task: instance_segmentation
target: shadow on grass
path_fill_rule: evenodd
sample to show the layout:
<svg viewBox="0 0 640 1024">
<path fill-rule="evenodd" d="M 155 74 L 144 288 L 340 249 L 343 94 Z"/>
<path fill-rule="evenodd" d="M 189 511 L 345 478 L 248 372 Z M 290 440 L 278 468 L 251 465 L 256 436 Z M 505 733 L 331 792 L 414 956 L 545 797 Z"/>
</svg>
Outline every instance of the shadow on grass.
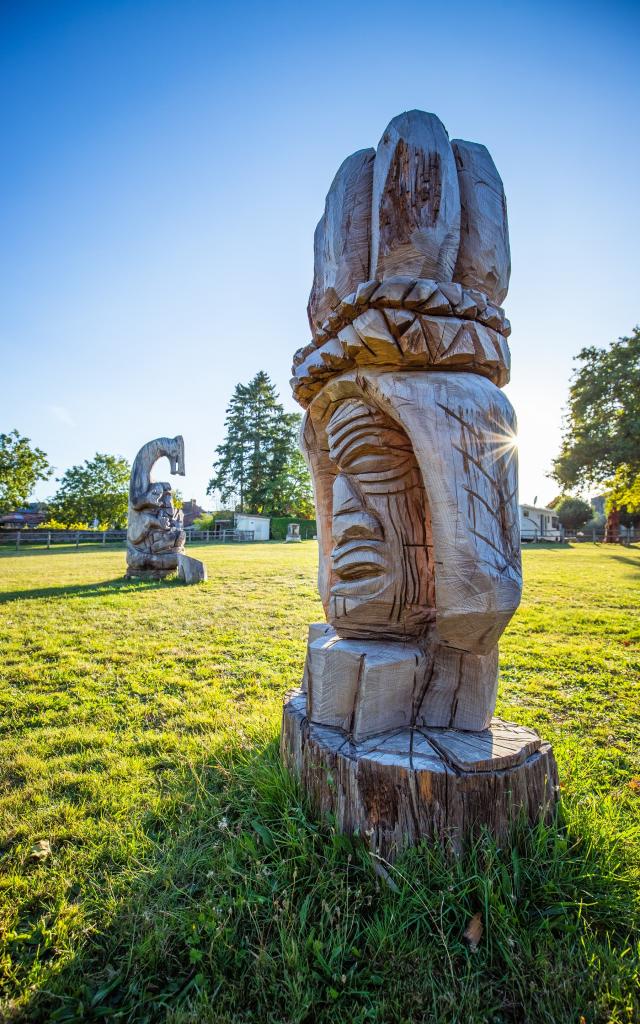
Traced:
<svg viewBox="0 0 640 1024">
<path fill-rule="evenodd" d="M 640 560 L 636 558 L 632 558 L 628 556 L 615 554 L 616 555 L 611 555 L 613 559 L 626 565 L 630 566 L 636 570 L 636 572 L 640 572 Z"/>
<path fill-rule="evenodd" d="M 28 958 L 40 956 L 45 967 L 20 1020 L 36 1023 L 111 1019 L 176 1024 L 277 1024 L 356 1024 L 427 1020 L 445 1024 L 479 1024 L 490 1019 L 501 1024 L 623 1020 L 615 1010 L 640 1004 L 632 984 L 639 958 L 631 951 L 633 928 L 638 926 L 637 895 L 618 848 L 599 823 L 600 806 L 589 818 L 584 806 L 571 810 L 567 824 L 516 829 L 512 848 L 499 849 L 484 836 L 461 858 L 449 860 L 437 846 L 425 844 L 388 869 L 392 885 L 382 882 L 364 845 L 313 821 L 295 784 L 280 765 L 275 741 L 265 748 L 242 750 L 171 775 L 162 814 L 147 814 L 142 823 L 147 852 L 126 865 L 130 878 L 129 892 L 110 919 L 100 916 L 100 906 L 112 892 L 113 862 L 97 865 L 87 896 L 95 918 L 76 957 L 56 968 L 55 940 L 23 947 Z M 468 951 L 462 934 L 474 914 L 481 913 L 485 931 L 476 952 Z"/>
<path fill-rule="evenodd" d="M 531 541 L 523 541 L 521 545 L 521 551 L 530 550 L 570 550 L 576 545 L 569 541 L 556 542 L 548 541 L 539 541 L 535 542 Z"/>
<path fill-rule="evenodd" d="M 182 585 L 177 577 L 173 576 L 162 580 L 146 580 L 138 578 L 119 578 L 87 584 L 71 584 L 64 586 L 28 589 L 16 591 L 0 591 L 0 604 L 18 600 L 34 600 L 53 597 L 89 597 L 104 596 L 110 593 L 129 593 L 136 590 L 163 589 Z"/>
<path fill-rule="evenodd" d="M 120 552 L 125 553 L 126 545 L 121 542 L 105 544 L 99 543 L 83 543 L 77 549 L 75 543 L 54 545 L 48 549 L 45 544 L 22 544 L 18 550 L 14 545 L 0 545 L 0 557 L 29 557 L 47 555 L 47 556 L 60 555 L 84 552 L 90 553 L 105 552 L 115 553 Z"/>
</svg>

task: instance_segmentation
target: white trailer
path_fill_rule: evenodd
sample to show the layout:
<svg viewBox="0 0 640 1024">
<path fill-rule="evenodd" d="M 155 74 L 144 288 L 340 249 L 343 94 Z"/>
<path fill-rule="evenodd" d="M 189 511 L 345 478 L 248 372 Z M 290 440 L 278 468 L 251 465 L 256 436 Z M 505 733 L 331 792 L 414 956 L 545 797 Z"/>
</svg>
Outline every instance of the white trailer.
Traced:
<svg viewBox="0 0 640 1024">
<path fill-rule="evenodd" d="M 559 520 L 552 509 L 526 504 L 520 504 L 519 509 L 521 542 L 547 541 L 560 542 L 563 535 Z"/>
</svg>

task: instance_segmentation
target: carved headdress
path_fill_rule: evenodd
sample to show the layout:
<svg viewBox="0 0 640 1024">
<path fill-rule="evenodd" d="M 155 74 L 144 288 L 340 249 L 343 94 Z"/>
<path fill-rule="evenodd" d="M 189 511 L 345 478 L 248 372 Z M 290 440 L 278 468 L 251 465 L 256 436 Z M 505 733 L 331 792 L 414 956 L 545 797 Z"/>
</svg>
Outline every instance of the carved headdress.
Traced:
<svg viewBox="0 0 640 1024">
<path fill-rule="evenodd" d="M 510 260 L 506 202 L 502 182 L 486 147 L 460 140 L 451 141 L 437 116 L 414 110 L 392 119 L 376 149 L 360 150 L 345 160 L 334 177 L 314 239 L 314 281 L 307 309 L 313 340 L 294 355 L 292 387 L 297 399 L 305 408 L 332 375 L 361 366 L 471 370 L 502 386 L 508 382 L 510 361 L 507 340 L 511 328 L 500 305 L 508 291 Z"/>
</svg>

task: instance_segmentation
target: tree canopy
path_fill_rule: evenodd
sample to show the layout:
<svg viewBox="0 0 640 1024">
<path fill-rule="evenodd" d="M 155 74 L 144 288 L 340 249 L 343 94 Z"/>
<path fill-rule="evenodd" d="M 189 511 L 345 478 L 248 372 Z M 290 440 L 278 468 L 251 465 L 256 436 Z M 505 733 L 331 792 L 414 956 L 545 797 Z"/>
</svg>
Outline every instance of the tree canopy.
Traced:
<svg viewBox="0 0 640 1024">
<path fill-rule="evenodd" d="M 608 511 L 615 510 L 624 510 L 633 517 L 640 512 L 640 472 L 634 473 L 626 463 L 618 468 L 613 478 L 608 485 L 606 493 L 606 506 Z"/>
<path fill-rule="evenodd" d="M 576 358 L 579 364 L 570 387 L 568 412 L 560 453 L 553 463 L 552 476 L 566 488 L 606 482 L 619 471 L 631 482 L 640 472 L 640 328 L 636 327 L 631 336 L 621 338 L 606 349 L 594 347 L 584 348 Z"/>
<path fill-rule="evenodd" d="M 310 476 L 298 448 L 299 414 L 285 412 L 275 388 L 266 372 L 261 371 L 247 384 L 237 384 L 226 411 L 224 442 L 216 448 L 217 458 L 213 465 L 214 475 L 209 483 L 208 493 L 218 492 L 223 505 L 235 505 L 238 511 L 255 514 L 308 516 L 313 514 L 313 500 Z"/>
<path fill-rule="evenodd" d="M 15 428 L 8 434 L 0 434 L 0 513 L 4 514 L 22 506 L 26 503 L 36 483 L 49 477 L 53 471 L 49 464 L 47 456 L 40 448 L 31 445 L 31 439 L 21 436 Z"/>
<path fill-rule="evenodd" d="M 50 515 L 64 524 L 83 523 L 90 526 L 96 519 L 101 526 L 122 527 L 126 526 L 128 505 L 128 489 L 131 467 L 125 458 L 98 452 L 93 459 L 69 468 L 60 479 L 57 493 L 49 503 Z"/>
<path fill-rule="evenodd" d="M 569 530 L 578 530 L 593 518 L 593 509 L 588 503 L 580 498 L 567 496 L 563 496 L 557 503 L 554 510 L 563 527 Z"/>
</svg>

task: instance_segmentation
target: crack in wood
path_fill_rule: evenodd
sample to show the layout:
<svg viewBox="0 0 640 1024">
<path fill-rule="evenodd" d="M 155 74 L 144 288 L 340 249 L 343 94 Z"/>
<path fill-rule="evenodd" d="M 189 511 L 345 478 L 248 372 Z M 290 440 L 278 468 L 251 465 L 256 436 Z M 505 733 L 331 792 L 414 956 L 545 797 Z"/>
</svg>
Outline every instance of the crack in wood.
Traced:
<svg viewBox="0 0 640 1024">
<path fill-rule="evenodd" d="M 359 660 L 358 671 L 351 712 L 349 721 L 348 734 L 350 740 L 352 741 L 355 718 L 359 697 L 362 679 L 363 678 L 366 653 L 361 653 Z"/>
</svg>

